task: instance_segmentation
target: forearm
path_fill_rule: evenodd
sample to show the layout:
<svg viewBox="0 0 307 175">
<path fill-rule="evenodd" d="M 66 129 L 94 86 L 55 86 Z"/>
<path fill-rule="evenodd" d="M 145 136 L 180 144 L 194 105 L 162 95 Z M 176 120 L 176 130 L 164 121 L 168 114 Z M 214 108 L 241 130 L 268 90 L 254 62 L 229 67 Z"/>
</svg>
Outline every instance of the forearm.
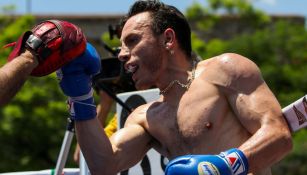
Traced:
<svg viewBox="0 0 307 175">
<path fill-rule="evenodd" d="M 26 51 L 26 52 L 4 65 L 0 70 L 0 104 L 1 106 L 9 102 L 9 101 L 18 91 L 22 86 L 31 72 L 38 64 L 37 60 L 33 56 L 30 52 Z"/>
<path fill-rule="evenodd" d="M 287 126 L 281 123 L 279 124 L 270 124 L 264 125 L 249 139 L 245 143 L 238 148 L 243 151 L 247 158 L 249 163 L 249 172 L 255 173 L 263 170 L 270 167 L 275 163 L 281 160 L 292 148 L 291 135 L 289 134 L 289 130 Z"/>
<path fill-rule="evenodd" d="M 90 170 L 93 175 L 97 174 L 114 175 L 116 170 L 112 146 L 110 141 L 104 132 L 102 127 L 97 118 L 92 119 L 84 121 L 76 121 L 76 127 L 77 139 Z"/>
<path fill-rule="evenodd" d="M 121 129 L 116 132 L 112 136 L 109 140 L 97 118 L 85 121 L 76 121 L 77 136 L 79 144 L 86 160 L 90 168 L 91 174 L 96 174 L 113 175 L 134 165 L 142 159 L 146 153 L 151 147 L 151 136 L 145 131 L 143 127 L 137 124 L 132 124 Z"/>
</svg>

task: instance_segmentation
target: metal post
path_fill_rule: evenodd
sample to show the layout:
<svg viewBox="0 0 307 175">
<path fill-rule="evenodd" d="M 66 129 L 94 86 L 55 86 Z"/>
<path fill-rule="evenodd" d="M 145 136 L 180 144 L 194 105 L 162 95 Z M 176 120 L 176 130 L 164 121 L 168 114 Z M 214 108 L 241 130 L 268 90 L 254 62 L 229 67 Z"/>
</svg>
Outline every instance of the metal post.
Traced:
<svg viewBox="0 0 307 175">
<path fill-rule="evenodd" d="M 80 149 L 79 162 L 80 174 L 78 175 L 90 175 L 90 173 L 85 159 L 83 155 L 81 150 Z"/>
<path fill-rule="evenodd" d="M 27 0 L 27 2 L 26 9 L 27 7 L 26 12 L 27 14 L 31 14 L 32 9 L 31 11 L 32 7 L 32 5 L 31 0 Z"/>
<path fill-rule="evenodd" d="M 74 120 L 69 117 L 67 123 L 68 121 L 67 126 L 65 134 L 61 148 L 60 153 L 58 157 L 57 163 L 56 166 L 54 175 L 61 175 L 65 166 L 67 159 L 71 144 L 74 134 L 75 131 L 74 126 Z"/>
</svg>

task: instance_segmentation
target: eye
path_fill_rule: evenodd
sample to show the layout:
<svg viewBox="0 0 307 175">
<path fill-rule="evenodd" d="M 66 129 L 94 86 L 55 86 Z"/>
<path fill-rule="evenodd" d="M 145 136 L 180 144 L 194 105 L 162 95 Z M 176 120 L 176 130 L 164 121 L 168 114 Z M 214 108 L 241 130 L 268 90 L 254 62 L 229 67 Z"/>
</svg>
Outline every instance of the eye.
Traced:
<svg viewBox="0 0 307 175">
<path fill-rule="evenodd" d="M 128 47 L 130 46 L 130 47 L 135 45 L 135 43 L 136 45 L 139 40 L 139 37 L 134 35 L 130 35 L 130 36 L 126 38 L 125 42 Z"/>
</svg>

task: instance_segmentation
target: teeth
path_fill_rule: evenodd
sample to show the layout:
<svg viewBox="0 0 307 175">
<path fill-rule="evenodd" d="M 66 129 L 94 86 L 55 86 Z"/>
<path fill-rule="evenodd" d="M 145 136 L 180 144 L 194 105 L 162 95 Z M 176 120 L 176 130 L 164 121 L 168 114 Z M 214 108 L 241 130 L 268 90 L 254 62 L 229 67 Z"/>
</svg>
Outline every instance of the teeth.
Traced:
<svg viewBox="0 0 307 175">
<path fill-rule="evenodd" d="M 130 65 L 129 64 L 127 71 L 129 73 L 133 73 L 135 70 L 136 66 Z"/>
</svg>

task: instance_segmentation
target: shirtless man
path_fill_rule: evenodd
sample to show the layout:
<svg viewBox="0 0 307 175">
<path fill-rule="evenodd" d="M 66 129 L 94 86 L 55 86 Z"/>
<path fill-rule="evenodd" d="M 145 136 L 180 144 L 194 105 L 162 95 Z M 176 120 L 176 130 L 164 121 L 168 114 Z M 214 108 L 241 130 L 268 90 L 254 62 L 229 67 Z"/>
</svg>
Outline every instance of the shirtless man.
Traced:
<svg viewBox="0 0 307 175">
<path fill-rule="evenodd" d="M 125 63 L 125 68 L 131 72 L 137 89 L 145 89 L 155 86 L 160 89 L 161 95 L 158 100 L 141 106 L 134 110 L 128 118 L 124 128 L 116 132 L 110 139 L 103 133 L 103 129 L 91 111 L 96 110 L 91 107 L 92 103 L 84 105 L 86 100 L 72 102 L 72 115 L 76 120 L 77 138 L 92 175 L 113 175 L 132 166 L 142 159 L 146 152 L 152 148 L 171 160 L 164 172 L 169 175 L 224 174 L 222 175 L 271 174 L 270 166 L 283 158 L 292 148 L 291 134 L 284 119 L 283 119 L 280 105 L 262 78 L 259 68 L 250 60 L 238 54 L 226 53 L 197 63 L 191 53 L 190 28 L 185 18 L 175 7 L 169 6 L 157 1 L 137 1 L 131 8 L 124 21 L 121 37 L 122 47 L 118 58 Z M 66 83 L 64 78 L 70 79 L 77 75 L 68 72 L 64 73 L 61 86 L 65 94 L 69 96 L 81 96 L 88 93 L 89 87 L 85 88 L 84 92 L 74 93 L 70 92 L 81 82 L 74 82 Z M 84 72 L 79 76 L 91 76 Z M 78 113 L 76 109 L 87 113 Z"/>
</svg>

